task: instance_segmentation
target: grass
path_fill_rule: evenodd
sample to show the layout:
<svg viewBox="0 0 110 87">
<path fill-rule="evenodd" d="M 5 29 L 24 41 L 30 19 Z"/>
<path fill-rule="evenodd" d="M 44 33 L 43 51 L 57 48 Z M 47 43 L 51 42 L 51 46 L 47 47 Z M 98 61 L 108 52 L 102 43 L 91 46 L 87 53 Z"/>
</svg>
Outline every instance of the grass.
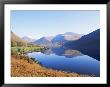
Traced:
<svg viewBox="0 0 110 87">
<path fill-rule="evenodd" d="M 62 71 L 59 71 L 51 69 L 46 68 L 42 66 L 37 62 L 36 62 L 30 58 L 29 58 L 25 56 L 16 55 L 12 55 L 11 62 L 11 76 L 14 77 L 89 77 L 89 75 L 82 75 L 75 73 L 70 73 Z"/>
<path fill-rule="evenodd" d="M 45 49 L 45 47 L 40 47 L 42 46 L 38 47 L 11 47 L 11 53 L 14 54 L 24 54 L 28 52 L 39 52 Z"/>
</svg>

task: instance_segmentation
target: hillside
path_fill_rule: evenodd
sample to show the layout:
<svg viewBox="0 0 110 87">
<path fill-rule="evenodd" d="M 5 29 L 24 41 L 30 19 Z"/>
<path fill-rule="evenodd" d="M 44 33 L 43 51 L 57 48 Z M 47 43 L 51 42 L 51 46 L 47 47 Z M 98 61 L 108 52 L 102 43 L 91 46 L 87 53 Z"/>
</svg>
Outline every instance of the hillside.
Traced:
<svg viewBox="0 0 110 87">
<path fill-rule="evenodd" d="M 64 47 L 71 49 L 76 49 L 80 51 L 81 52 L 86 55 L 86 54 L 90 56 L 99 60 L 100 60 L 100 29 L 97 29 L 97 30 L 90 33 L 81 37 L 79 40 L 74 41 L 70 41 L 64 44 Z"/>
<path fill-rule="evenodd" d="M 14 46 L 23 46 L 24 45 L 25 47 L 26 44 L 27 43 L 13 32 L 11 30 L 11 45 Z"/>
<path fill-rule="evenodd" d="M 88 75 L 83 75 L 75 73 L 69 73 L 67 72 L 54 70 L 46 68 L 42 66 L 38 63 L 35 63 L 33 60 L 25 58 L 26 57 L 18 57 L 20 56 L 17 57 L 16 55 L 12 55 L 11 62 L 11 76 L 14 77 L 91 77 Z"/>
<path fill-rule="evenodd" d="M 70 32 L 67 32 L 63 34 L 59 34 L 53 37 L 52 36 L 50 37 L 43 37 L 39 39 L 32 43 L 37 44 L 51 47 L 54 46 L 59 46 L 63 44 L 68 41 L 79 40 L 77 39 L 81 38 L 82 35 Z"/>
<path fill-rule="evenodd" d="M 51 46 L 52 45 L 51 40 L 54 38 L 52 37 L 43 37 L 33 42 L 33 44 L 41 45 L 46 46 Z"/>
<path fill-rule="evenodd" d="M 60 44 L 63 44 L 68 41 L 72 41 L 77 40 L 80 38 L 81 38 L 82 35 L 80 35 L 75 33 L 69 32 L 67 32 L 63 34 L 59 34 L 54 37 L 52 41 L 52 43 L 56 44 L 54 43 L 58 44 L 56 43 Z"/>
</svg>

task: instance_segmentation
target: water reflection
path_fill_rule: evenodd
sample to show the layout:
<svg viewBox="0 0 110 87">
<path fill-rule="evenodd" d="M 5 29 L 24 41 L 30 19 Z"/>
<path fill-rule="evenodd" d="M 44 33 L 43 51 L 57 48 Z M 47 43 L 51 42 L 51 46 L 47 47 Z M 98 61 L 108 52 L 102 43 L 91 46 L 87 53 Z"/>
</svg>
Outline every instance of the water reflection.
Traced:
<svg viewBox="0 0 110 87">
<path fill-rule="evenodd" d="M 75 50 L 71 49 L 63 48 L 64 47 L 60 48 L 61 47 L 57 48 L 50 48 L 46 50 L 45 50 L 41 52 L 48 55 L 53 54 L 55 54 L 60 56 L 64 56 L 68 58 L 71 58 L 77 56 L 87 55 L 99 61 L 100 59 L 99 53 L 97 56 L 96 54 L 97 52 L 96 51 L 92 52 L 88 50 L 80 49 Z"/>
<path fill-rule="evenodd" d="M 84 74 L 91 75 L 100 76 L 100 61 L 96 60 L 97 58 L 96 59 L 90 56 L 89 57 L 89 53 L 88 51 L 88 55 L 86 55 L 81 52 L 77 50 L 70 49 L 60 48 L 52 48 L 50 49 L 50 48 L 41 52 L 36 52 L 28 53 L 28 56 L 35 58 L 36 58 L 37 61 L 42 64 L 42 66 L 49 68 L 51 68 L 57 70 L 61 70 L 69 72 L 75 72 L 80 74 Z"/>
<path fill-rule="evenodd" d="M 42 66 L 53 69 L 58 70 L 60 70 L 70 72 L 75 72 L 80 74 L 84 74 L 91 75 L 100 76 L 100 62 L 93 58 L 86 55 L 83 55 L 76 51 L 77 52 L 72 52 L 72 53 L 69 51 L 66 52 L 66 54 L 63 54 L 59 56 L 60 55 L 56 55 L 56 53 L 51 54 L 50 48 L 49 51 L 45 51 L 45 52 L 49 52 L 45 54 L 40 52 L 36 52 L 28 53 L 28 56 L 35 58 L 36 58 L 36 60 L 42 64 Z M 73 56 L 75 56 L 70 58 L 70 55 Z M 69 57 L 66 56 L 69 55 Z M 77 56 L 80 55 L 82 56 Z M 50 55 L 49 53 L 50 51 Z M 59 53 L 58 51 L 57 53 Z"/>
<path fill-rule="evenodd" d="M 83 55 L 80 51 L 74 50 L 65 50 L 63 55 L 68 58 L 76 57 L 77 56 L 82 56 Z"/>
</svg>

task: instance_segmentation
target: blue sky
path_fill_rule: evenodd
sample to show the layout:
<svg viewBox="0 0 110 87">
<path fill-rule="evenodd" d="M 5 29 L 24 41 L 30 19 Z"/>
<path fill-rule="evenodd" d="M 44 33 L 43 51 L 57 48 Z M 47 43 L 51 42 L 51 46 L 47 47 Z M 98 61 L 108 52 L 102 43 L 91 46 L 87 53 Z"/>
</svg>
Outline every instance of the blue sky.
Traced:
<svg viewBox="0 0 110 87">
<path fill-rule="evenodd" d="M 72 32 L 80 34 L 87 34 L 93 31 L 98 29 L 100 25 L 100 11 L 77 11 L 73 10 L 69 11 L 39 11 L 35 10 L 31 11 L 27 10 L 28 11 L 18 10 L 14 10 L 12 11 L 11 12 L 11 30 L 19 36 L 21 37 L 26 36 L 36 39 L 37 39 L 44 36 L 53 36 L 59 34 L 61 34 L 67 32 Z"/>
</svg>

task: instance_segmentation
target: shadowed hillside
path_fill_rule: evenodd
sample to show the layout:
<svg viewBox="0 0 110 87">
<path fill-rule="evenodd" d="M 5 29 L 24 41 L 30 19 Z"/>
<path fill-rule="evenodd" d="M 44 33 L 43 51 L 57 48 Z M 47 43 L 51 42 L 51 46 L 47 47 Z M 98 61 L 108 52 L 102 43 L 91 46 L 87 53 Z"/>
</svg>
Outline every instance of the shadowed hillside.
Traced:
<svg viewBox="0 0 110 87">
<path fill-rule="evenodd" d="M 86 55 L 88 55 L 99 60 L 100 60 L 100 29 L 97 30 L 92 32 L 88 34 L 83 36 L 78 40 L 74 41 L 70 41 L 64 44 L 64 47 L 71 49 L 75 49 L 80 51 L 81 52 Z"/>
</svg>

